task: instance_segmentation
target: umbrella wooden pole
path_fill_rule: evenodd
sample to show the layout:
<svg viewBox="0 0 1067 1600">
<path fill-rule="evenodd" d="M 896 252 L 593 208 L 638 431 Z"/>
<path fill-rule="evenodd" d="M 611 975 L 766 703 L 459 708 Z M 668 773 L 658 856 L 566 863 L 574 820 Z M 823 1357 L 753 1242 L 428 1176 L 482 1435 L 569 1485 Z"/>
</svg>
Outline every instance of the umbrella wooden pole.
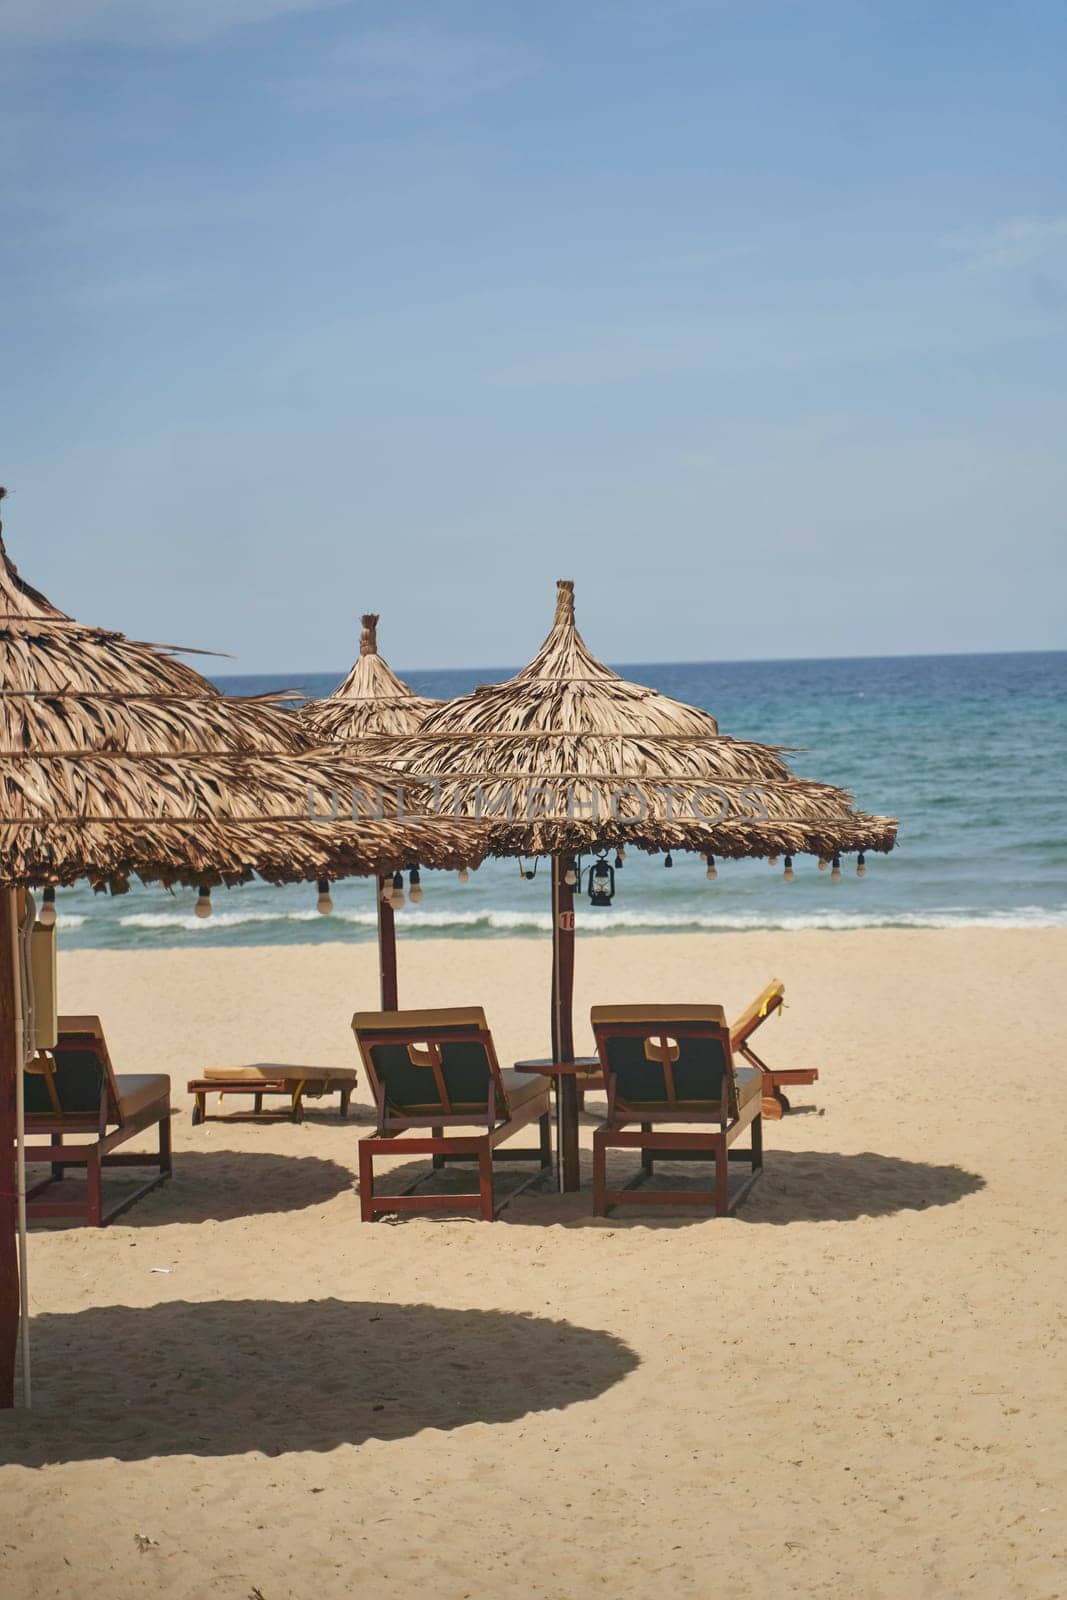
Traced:
<svg viewBox="0 0 1067 1600">
<path fill-rule="evenodd" d="M 397 960 L 395 921 L 395 914 L 391 905 L 383 897 L 383 891 L 389 879 L 378 876 L 375 881 L 377 889 L 378 936 L 381 1010 L 386 1011 L 396 1011 L 398 1007 Z"/>
<path fill-rule="evenodd" d="M 14 958 L 16 932 L 12 894 L 0 890 L 0 1410 L 14 1407 L 15 1369 L 19 1323 L 20 1293 L 16 1236 L 18 1205 L 16 1088 L 20 1065 L 21 1043 L 16 1041 L 16 991 L 19 980 Z"/>
<path fill-rule="evenodd" d="M 574 890 L 564 882 L 565 860 L 557 856 L 552 857 L 552 910 L 553 944 L 552 989 L 552 1042 L 553 1060 L 558 1063 L 572 1062 L 574 1058 L 573 1022 L 574 949 Z M 577 1081 L 573 1071 L 556 1075 L 557 1115 L 557 1157 L 561 1192 L 574 1192 L 580 1187 Z"/>
</svg>

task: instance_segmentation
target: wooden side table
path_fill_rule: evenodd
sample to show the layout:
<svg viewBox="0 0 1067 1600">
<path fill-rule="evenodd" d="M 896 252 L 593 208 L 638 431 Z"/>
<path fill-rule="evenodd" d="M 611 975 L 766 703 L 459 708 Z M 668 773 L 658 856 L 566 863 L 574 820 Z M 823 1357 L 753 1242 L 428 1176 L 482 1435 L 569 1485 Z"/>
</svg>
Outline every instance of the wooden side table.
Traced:
<svg viewBox="0 0 1067 1600">
<path fill-rule="evenodd" d="M 557 1062 L 547 1057 L 514 1062 L 514 1069 L 521 1072 L 541 1074 L 551 1079 L 556 1090 L 557 1169 L 560 1193 L 568 1193 L 580 1190 L 578 1078 L 599 1076 L 601 1064 L 598 1056 L 576 1058 L 567 1062 Z"/>
</svg>

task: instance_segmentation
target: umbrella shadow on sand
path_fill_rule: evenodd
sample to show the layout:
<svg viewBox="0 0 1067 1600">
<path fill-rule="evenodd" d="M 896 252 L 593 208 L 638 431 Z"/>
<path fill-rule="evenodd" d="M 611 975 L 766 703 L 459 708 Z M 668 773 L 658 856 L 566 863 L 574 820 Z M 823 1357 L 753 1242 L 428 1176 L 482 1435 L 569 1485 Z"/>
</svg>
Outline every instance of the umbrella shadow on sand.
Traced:
<svg viewBox="0 0 1067 1600">
<path fill-rule="evenodd" d="M 841 1154 L 832 1151 L 766 1151 L 763 1175 L 734 1216 L 747 1224 L 782 1225 L 794 1222 L 846 1222 L 954 1204 L 984 1189 L 985 1178 L 958 1166 L 935 1164 L 869 1152 Z M 512 1225 L 671 1228 L 712 1223 L 716 1220 L 707 1207 L 641 1207 L 638 1199 L 603 1218 L 592 1217 L 591 1164 L 588 1152 L 583 1152 L 581 1191 L 564 1196 L 554 1192 L 554 1179 L 548 1173 L 538 1186 L 519 1195 L 501 1212 L 499 1220 Z M 711 1187 L 711 1166 L 662 1162 L 644 1188 L 705 1191 Z M 420 1190 L 477 1190 L 473 1169 L 458 1166 L 437 1175 Z M 399 1192 L 425 1169 L 412 1162 L 391 1170 L 376 1187 L 377 1193 Z M 609 1158 L 608 1183 L 624 1184 L 637 1172 L 637 1160 L 617 1155 Z M 514 1171 L 501 1173 L 496 1184 L 499 1198 L 519 1181 Z M 731 1185 L 739 1184 L 748 1175 L 748 1162 L 731 1163 Z"/>
<path fill-rule="evenodd" d="M 354 1188 L 354 1171 L 338 1162 L 314 1155 L 288 1155 L 265 1151 L 234 1151 L 220 1148 L 208 1152 L 180 1150 L 175 1153 L 173 1176 L 126 1211 L 112 1224 L 112 1228 L 137 1228 L 231 1220 L 254 1215 L 295 1211 L 321 1205 Z M 104 1171 L 105 1205 L 120 1197 L 124 1188 L 134 1188 L 143 1175 L 136 1169 Z M 48 1192 L 48 1198 L 61 1199 L 84 1191 L 84 1177 L 68 1175 Z M 61 1228 L 81 1225 L 61 1220 L 47 1225 Z M 32 1168 L 27 1170 L 31 1183 L 37 1174 Z"/>
<path fill-rule="evenodd" d="M 99 1306 L 68 1314 L 39 1314 L 32 1321 L 35 1377 L 34 1411 L 0 1414 L 0 1460 L 31 1466 L 112 1457 L 126 1462 L 179 1453 L 207 1457 L 258 1452 L 268 1456 L 408 1437 L 427 1427 L 448 1431 L 474 1422 L 501 1423 L 597 1397 L 638 1367 L 637 1354 L 612 1334 L 542 1317 L 499 1311 L 327 1299 L 307 1302 L 240 1300 L 197 1303 L 174 1301 L 147 1307 Z"/>
</svg>

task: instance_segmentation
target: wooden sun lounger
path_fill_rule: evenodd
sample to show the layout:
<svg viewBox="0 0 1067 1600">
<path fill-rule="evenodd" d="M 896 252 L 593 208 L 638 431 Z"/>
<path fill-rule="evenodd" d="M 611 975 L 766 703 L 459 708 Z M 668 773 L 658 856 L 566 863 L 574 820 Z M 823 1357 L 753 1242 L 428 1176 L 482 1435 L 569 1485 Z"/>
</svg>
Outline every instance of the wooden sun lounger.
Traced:
<svg viewBox="0 0 1067 1600">
<path fill-rule="evenodd" d="M 594 1215 L 606 1215 L 612 1207 L 627 1202 L 666 1205 L 709 1205 L 721 1217 L 736 1208 L 762 1170 L 761 1077 L 757 1068 L 734 1066 L 729 1028 L 722 1007 L 704 1005 L 594 1006 L 591 1019 L 607 1087 L 609 1114 L 593 1135 Z M 653 1173 L 656 1156 L 671 1161 L 701 1161 L 715 1164 L 712 1190 L 673 1190 L 633 1192 Z M 641 1153 L 641 1172 L 622 1189 L 607 1188 L 606 1161 L 608 1149 L 635 1149 Z M 730 1195 L 729 1161 L 749 1160 L 751 1171 L 744 1183 Z M 750 1150 L 731 1148 L 747 1127 L 751 1129 Z M 697 1131 L 667 1131 L 680 1124 L 694 1125 Z"/>
<path fill-rule="evenodd" d="M 97 1016 L 60 1016 L 57 1043 L 50 1052 L 41 1052 L 24 1070 L 27 1141 L 25 1153 L 26 1164 L 48 1162 L 52 1174 L 27 1191 L 27 1212 L 30 1219 L 72 1217 L 98 1227 L 106 1224 L 171 1175 L 170 1078 L 165 1074 L 115 1075 L 100 1020 Z M 122 1167 L 156 1167 L 155 1175 L 104 1211 L 101 1170 Z M 86 1167 L 85 1201 L 38 1199 L 55 1183 L 63 1179 L 66 1166 Z M 117 1147 L 152 1126 L 158 1126 L 158 1151 L 113 1153 Z M 37 1134 L 48 1134 L 50 1143 L 41 1146 L 28 1141 Z M 88 1142 L 73 1142 L 73 1138 L 89 1136 Z"/>
<path fill-rule="evenodd" d="M 498 1205 L 494 1196 L 493 1161 L 536 1161 L 539 1169 L 519 1189 L 534 1181 L 552 1163 L 548 1085 L 543 1079 L 501 1070 L 485 1015 L 480 1006 L 429 1010 L 357 1013 L 351 1022 L 378 1111 L 377 1129 L 358 1142 L 361 1220 L 372 1222 L 387 1212 L 475 1211 L 482 1220 L 491 1221 L 518 1189 Z M 375 1196 L 373 1162 L 375 1155 L 430 1155 L 432 1168 L 399 1195 Z M 479 1180 L 478 1194 L 413 1192 L 448 1161 L 476 1160 Z M 539 1122 L 538 1146 L 499 1150 L 521 1126 Z M 452 1132 L 461 1128 L 480 1130 L 472 1133 Z"/>
<path fill-rule="evenodd" d="M 774 978 L 731 1026 L 731 1048 L 762 1073 L 763 1115 L 772 1120 L 780 1120 L 783 1114 L 790 1110 L 790 1102 L 782 1091 L 783 1086 L 815 1083 L 820 1074 L 817 1068 L 772 1068 L 759 1057 L 751 1043 L 751 1036 L 772 1014 L 780 1013 L 784 1003 L 784 982 Z"/>
<path fill-rule="evenodd" d="M 256 1063 L 245 1066 L 206 1068 L 200 1078 L 188 1081 L 187 1092 L 196 1096 L 191 1118 L 194 1127 L 208 1120 L 223 1121 L 251 1120 L 274 1121 L 283 1119 L 298 1123 L 303 1120 L 305 1099 L 339 1093 L 339 1111 L 342 1118 L 347 1117 L 352 1094 L 357 1083 L 356 1069 L 270 1063 Z M 223 1097 L 235 1095 L 252 1096 L 254 1109 L 224 1114 L 207 1112 L 208 1098 L 213 1094 Z M 263 1110 L 264 1096 L 282 1096 L 289 1102 L 285 1108 Z"/>
</svg>

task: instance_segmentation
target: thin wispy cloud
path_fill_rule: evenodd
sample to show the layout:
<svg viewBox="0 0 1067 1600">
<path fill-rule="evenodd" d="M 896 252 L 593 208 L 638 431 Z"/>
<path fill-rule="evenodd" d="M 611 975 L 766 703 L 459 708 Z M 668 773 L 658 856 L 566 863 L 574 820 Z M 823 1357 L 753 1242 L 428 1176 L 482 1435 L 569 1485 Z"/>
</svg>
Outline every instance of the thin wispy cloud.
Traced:
<svg viewBox="0 0 1067 1600">
<path fill-rule="evenodd" d="M 1007 220 L 984 232 L 946 235 L 941 241 L 942 248 L 957 255 L 970 269 L 1000 271 L 1031 267 L 1053 255 L 1067 249 L 1067 217 L 1019 217 Z"/>
<path fill-rule="evenodd" d="M 238 27 L 260 23 L 293 14 L 336 8 L 349 4 L 351 0 L 0 0 L 0 45 L 59 46 L 83 43 L 104 43 L 150 47 L 173 47 L 195 43 Z"/>
</svg>

